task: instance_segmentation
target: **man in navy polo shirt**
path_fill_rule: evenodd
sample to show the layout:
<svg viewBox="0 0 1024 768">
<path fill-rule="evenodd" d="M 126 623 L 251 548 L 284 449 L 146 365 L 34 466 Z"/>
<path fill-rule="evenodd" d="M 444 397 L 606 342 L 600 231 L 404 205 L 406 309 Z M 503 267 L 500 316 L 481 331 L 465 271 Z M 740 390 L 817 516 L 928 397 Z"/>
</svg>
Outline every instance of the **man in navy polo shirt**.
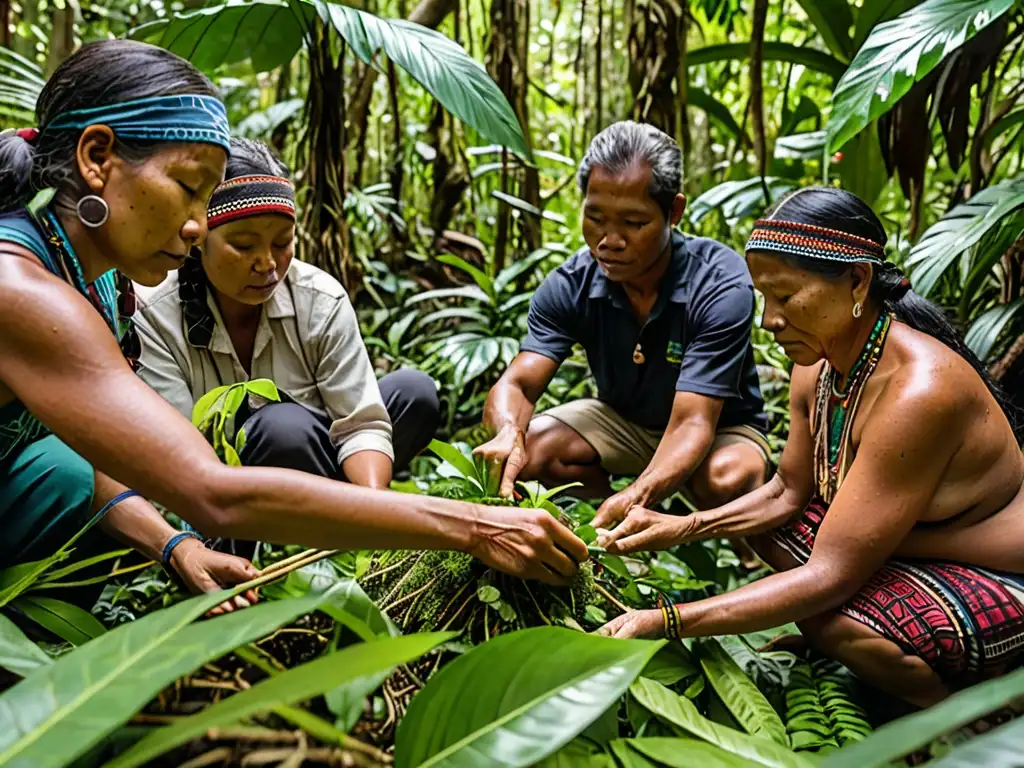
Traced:
<svg viewBox="0 0 1024 768">
<path fill-rule="evenodd" d="M 548 276 L 531 300 L 527 336 L 518 355 L 489 394 L 483 420 L 496 437 L 476 450 L 502 475 L 501 494 L 510 496 L 516 479 L 538 479 L 548 487 L 576 481 L 583 483 L 580 496 L 605 498 L 593 525 L 608 528 L 624 518 L 632 506 L 651 506 L 685 486 L 700 508 L 716 507 L 765 483 L 769 465 L 769 447 L 764 435 L 766 423 L 750 339 L 754 308 L 753 284 L 743 259 L 728 247 L 705 238 L 688 238 L 673 230 L 684 210 L 681 153 L 675 140 L 651 126 L 626 121 L 613 124 L 594 138 L 580 166 L 577 179 L 584 196 L 583 235 L 587 245 Z M 566 403 L 534 416 L 535 404 L 576 342 L 584 347 L 600 397 Z M 639 476 L 629 487 L 612 495 L 609 474 Z"/>
</svg>

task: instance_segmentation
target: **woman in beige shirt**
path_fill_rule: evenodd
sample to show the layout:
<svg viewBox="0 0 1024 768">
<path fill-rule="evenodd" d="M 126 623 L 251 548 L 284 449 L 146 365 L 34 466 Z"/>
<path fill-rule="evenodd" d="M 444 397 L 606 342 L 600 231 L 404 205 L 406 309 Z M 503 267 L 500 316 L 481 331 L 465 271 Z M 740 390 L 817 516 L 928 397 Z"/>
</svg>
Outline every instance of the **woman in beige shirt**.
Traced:
<svg viewBox="0 0 1024 768">
<path fill-rule="evenodd" d="M 434 381 L 420 371 L 401 370 L 376 380 L 350 299 L 341 284 L 319 268 L 293 259 L 295 230 L 294 191 L 285 165 L 263 143 L 233 138 L 225 181 L 214 193 L 208 209 L 209 233 L 202 250 L 155 288 L 138 287 L 137 323 L 142 342 L 140 376 L 184 415 L 191 417 L 195 402 L 214 387 L 260 378 L 271 379 L 289 402 L 273 403 L 235 420 L 245 428 L 246 442 L 238 457 L 244 465 L 296 469 L 373 488 L 387 488 L 395 469 L 402 469 L 433 437 L 439 418 L 439 402 Z"/>
</svg>

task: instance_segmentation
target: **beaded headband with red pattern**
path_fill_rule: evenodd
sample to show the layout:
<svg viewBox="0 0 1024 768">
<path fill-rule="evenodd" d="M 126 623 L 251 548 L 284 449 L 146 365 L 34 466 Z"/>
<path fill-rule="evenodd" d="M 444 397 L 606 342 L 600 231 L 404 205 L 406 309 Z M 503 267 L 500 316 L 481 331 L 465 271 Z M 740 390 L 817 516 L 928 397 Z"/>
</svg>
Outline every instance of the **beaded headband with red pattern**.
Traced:
<svg viewBox="0 0 1024 768">
<path fill-rule="evenodd" d="M 208 228 L 213 229 L 234 220 L 269 214 L 283 215 L 295 220 L 295 201 L 294 186 L 290 180 L 282 177 L 263 175 L 251 175 L 238 177 L 226 181 L 217 187 L 212 196 L 207 210 Z"/>
<path fill-rule="evenodd" d="M 784 220 L 762 219 L 756 222 L 746 245 L 745 252 L 755 250 L 772 252 L 801 257 L 844 262 L 868 262 L 882 264 L 885 260 L 884 247 L 877 242 L 834 229 Z"/>
</svg>

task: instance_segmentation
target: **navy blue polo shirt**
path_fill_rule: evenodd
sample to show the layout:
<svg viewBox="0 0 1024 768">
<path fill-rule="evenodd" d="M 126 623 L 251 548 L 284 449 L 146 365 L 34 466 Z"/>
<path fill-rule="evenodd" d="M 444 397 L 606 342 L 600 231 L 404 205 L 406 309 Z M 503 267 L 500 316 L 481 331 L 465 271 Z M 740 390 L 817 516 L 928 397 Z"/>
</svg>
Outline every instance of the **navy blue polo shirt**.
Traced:
<svg viewBox="0 0 1024 768">
<path fill-rule="evenodd" d="M 752 281 L 743 258 L 723 244 L 708 238 L 691 238 L 672 232 L 672 261 L 662 280 L 658 298 L 645 325 L 638 320 L 622 287 L 606 278 L 586 246 L 548 275 L 531 300 L 527 334 L 520 350 L 541 354 L 561 364 L 576 342 L 585 350 L 601 398 L 628 420 L 648 429 L 663 430 L 668 426 L 675 392 L 691 392 L 724 400 L 718 427 L 748 424 L 763 429 L 767 427 L 750 338 L 755 305 Z M 646 361 L 636 365 L 632 353 L 639 342 Z"/>
</svg>

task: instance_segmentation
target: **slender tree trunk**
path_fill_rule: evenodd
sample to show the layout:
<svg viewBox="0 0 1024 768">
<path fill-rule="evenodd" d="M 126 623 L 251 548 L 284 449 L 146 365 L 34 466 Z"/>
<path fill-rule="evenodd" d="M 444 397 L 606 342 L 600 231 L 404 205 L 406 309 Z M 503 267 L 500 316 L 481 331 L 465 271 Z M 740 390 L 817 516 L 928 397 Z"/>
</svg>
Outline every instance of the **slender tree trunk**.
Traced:
<svg viewBox="0 0 1024 768">
<path fill-rule="evenodd" d="M 0 0 L 0 44 L 4 47 L 11 48 L 11 43 L 10 27 L 11 21 L 11 7 L 10 0 Z"/>
<path fill-rule="evenodd" d="M 765 179 L 767 172 L 767 146 L 764 121 L 763 84 L 764 41 L 768 7 L 768 0 L 755 0 L 753 10 L 750 59 L 750 104 L 755 147 L 758 164 L 758 169 L 762 182 L 766 204 L 770 203 L 769 193 Z"/>
<path fill-rule="evenodd" d="M 681 12 L 685 10 L 671 0 L 633 0 L 630 29 L 627 45 L 629 56 L 629 81 L 634 100 L 632 115 L 633 119 L 651 124 L 672 136 L 679 135 L 676 104 L 678 96 L 673 85 L 679 71 L 682 38 L 685 28 Z"/>
<path fill-rule="evenodd" d="M 47 77 L 75 50 L 75 25 L 80 16 L 77 0 L 65 0 L 63 8 L 53 8 L 51 20 L 52 24 L 48 49 L 47 62 L 45 70 Z"/>
</svg>

